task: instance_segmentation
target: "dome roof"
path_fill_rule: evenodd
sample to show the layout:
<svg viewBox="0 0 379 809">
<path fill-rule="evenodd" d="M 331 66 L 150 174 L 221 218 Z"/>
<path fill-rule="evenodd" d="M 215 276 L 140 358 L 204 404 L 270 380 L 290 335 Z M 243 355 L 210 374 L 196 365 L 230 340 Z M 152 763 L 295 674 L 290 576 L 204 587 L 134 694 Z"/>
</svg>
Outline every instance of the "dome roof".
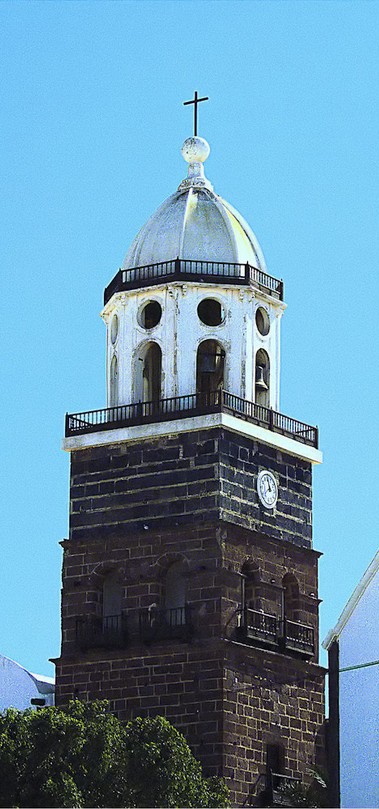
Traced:
<svg viewBox="0 0 379 809">
<path fill-rule="evenodd" d="M 246 263 L 267 272 L 264 258 L 256 237 L 241 215 L 227 202 L 215 193 L 209 181 L 205 178 L 203 164 L 209 153 L 209 147 L 206 141 L 198 136 L 186 140 L 182 148 L 182 154 L 189 164 L 187 177 L 180 185 L 177 191 L 162 204 L 137 234 L 130 247 L 123 264 L 124 269 L 172 260 L 178 257 L 187 260 Z"/>
</svg>

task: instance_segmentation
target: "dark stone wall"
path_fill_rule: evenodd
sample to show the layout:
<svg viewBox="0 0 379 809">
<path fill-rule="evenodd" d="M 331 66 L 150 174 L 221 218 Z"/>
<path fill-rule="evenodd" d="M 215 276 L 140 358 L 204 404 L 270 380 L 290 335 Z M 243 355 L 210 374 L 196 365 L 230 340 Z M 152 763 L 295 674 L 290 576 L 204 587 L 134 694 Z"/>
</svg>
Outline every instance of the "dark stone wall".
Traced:
<svg viewBox="0 0 379 809">
<path fill-rule="evenodd" d="M 258 805 L 258 793 L 264 784 L 256 784 L 259 775 L 266 774 L 267 744 L 278 744 L 284 748 L 284 766 L 286 774 L 309 780 L 309 769 L 324 764 L 324 671 L 319 667 L 273 653 L 219 641 L 205 644 L 155 645 L 149 648 L 129 650 L 128 655 L 102 652 L 95 657 L 88 654 L 85 659 L 61 659 L 57 666 L 57 703 L 61 706 L 74 696 L 84 700 L 107 698 L 113 711 L 124 721 L 137 716 L 163 715 L 184 734 L 195 756 L 201 761 L 206 775 L 221 775 L 225 777 L 231 792 L 231 806 Z"/>
<path fill-rule="evenodd" d="M 225 521 L 265 532 L 273 537 L 310 547 L 312 535 L 311 516 L 311 465 L 268 446 L 222 428 L 211 428 L 203 430 L 72 452 L 71 484 L 70 538 L 74 539 L 110 536 L 116 531 L 126 532 L 144 530 L 144 525 L 158 529 L 173 525 L 196 524 L 205 520 L 220 518 Z M 275 509 L 264 509 L 260 503 L 256 489 L 257 474 L 263 468 L 269 469 L 276 475 L 279 486 L 279 499 Z"/>
<path fill-rule="evenodd" d="M 223 520 L 258 530 L 272 537 L 310 547 L 312 539 L 312 469 L 310 463 L 291 456 L 265 444 L 222 429 L 219 440 L 220 468 L 220 515 Z M 259 500 L 256 487 L 257 475 L 263 469 L 268 469 L 276 476 L 279 489 L 279 496 L 275 509 L 264 508 Z"/>
<path fill-rule="evenodd" d="M 280 594 L 285 574 L 296 576 L 300 594 L 298 620 L 313 627 L 318 638 L 317 553 L 311 549 L 311 465 L 226 429 L 211 429 L 72 452 L 70 539 L 63 542 L 62 649 L 57 665 L 57 705 L 63 705 L 73 696 L 85 700 L 106 698 L 120 719 L 159 714 L 167 717 L 183 733 L 208 774 L 226 775 L 233 805 L 258 805 L 255 780 L 266 771 L 266 744 L 281 744 L 285 750 L 285 773 L 306 777 L 310 767 L 322 761 L 324 708 L 323 671 L 317 664 L 317 651 L 311 660 L 245 643 L 238 632 L 241 613 L 241 568 L 247 561 L 255 569 L 262 612 L 280 614 Z M 164 607 L 165 575 L 173 561 L 182 561 L 187 603 L 190 607 L 193 631 L 191 640 L 176 639 L 142 642 L 139 630 L 139 614 L 153 604 Z M 122 587 L 122 612 L 129 630 L 123 648 L 83 648 L 77 638 L 77 622 L 102 618 L 102 586 L 109 573 L 115 574 Z M 257 473 L 265 467 L 277 475 L 280 498 L 274 511 L 262 508 L 256 490 Z"/>
</svg>

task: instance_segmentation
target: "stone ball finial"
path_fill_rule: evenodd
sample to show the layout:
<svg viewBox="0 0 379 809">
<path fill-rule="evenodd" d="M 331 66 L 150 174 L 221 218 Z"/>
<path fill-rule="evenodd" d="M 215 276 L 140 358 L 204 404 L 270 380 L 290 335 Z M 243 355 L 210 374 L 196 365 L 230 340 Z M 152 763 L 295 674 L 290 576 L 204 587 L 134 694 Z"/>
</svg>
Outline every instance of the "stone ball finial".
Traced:
<svg viewBox="0 0 379 809">
<path fill-rule="evenodd" d="M 190 164 L 197 163 L 203 163 L 208 158 L 210 151 L 210 147 L 208 143 L 205 139 L 198 136 L 193 136 L 186 139 L 181 150 L 182 155 L 186 162 Z"/>
</svg>

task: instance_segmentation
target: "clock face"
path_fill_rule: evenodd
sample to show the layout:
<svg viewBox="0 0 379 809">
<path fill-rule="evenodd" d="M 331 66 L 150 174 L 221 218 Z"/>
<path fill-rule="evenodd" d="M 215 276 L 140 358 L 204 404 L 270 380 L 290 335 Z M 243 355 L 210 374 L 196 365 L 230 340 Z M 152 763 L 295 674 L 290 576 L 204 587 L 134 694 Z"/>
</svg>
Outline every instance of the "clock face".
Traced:
<svg viewBox="0 0 379 809">
<path fill-rule="evenodd" d="M 268 508 L 274 508 L 278 497 L 278 487 L 277 482 L 273 474 L 265 469 L 258 473 L 257 486 L 258 495 L 263 505 Z"/>
</svg>

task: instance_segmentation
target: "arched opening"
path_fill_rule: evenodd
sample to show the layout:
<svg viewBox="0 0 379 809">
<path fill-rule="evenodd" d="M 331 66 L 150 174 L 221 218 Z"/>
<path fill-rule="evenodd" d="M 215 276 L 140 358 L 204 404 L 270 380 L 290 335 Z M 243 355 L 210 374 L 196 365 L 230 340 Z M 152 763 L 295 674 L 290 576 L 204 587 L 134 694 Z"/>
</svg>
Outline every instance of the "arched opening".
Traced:
<svg viewBox="0 0 379 809">
<path fill-rule="evenodd" d="M 242 606 L 251 610 L 260 610 L 261 604 L 259 578 L 259 571 L 255 564 L 251 562 L 245 562 L 242 567 L 241 574 L 242 572 Z"/>
<path fill-rule="evenodd" d="M 268 587 L 262 579 L 260 571 L 255 562 L 249 560 L 244 563 L 241 570 L 242 596 L 241 594 L 242 611 L 241 622 L 242 632 L 245 637 L 257 645 L 276 647 L 277 641 L 277 616 L 269 610 L 267 606 L 272 604 L 267 598 L 266 588 Z"/>
<path fill-rule="evenodd" d="M 303 607 L 302 598 L 299 589 L 299 584 L 295 576 L 291 573 L 287 573 L 283 578 L 282 583 L 283 587 L 282 594 L 282 646 L 286 653 L 289 651 L 304 655 L 308 657 L 314 655 L 315 651 L 315 634 L 314 627 L 308 624 L 302 623 L 303 619 L 302 609 Z"/>
<path fill-rule="evenodd" d="M 161 398 L 162 354 L 160 346 L 154 342 L 150 342 L 142 348 L 137 357 L 136 364 L 136 398 L 138 402 L 158 402 Z"/>
<path fill-rule="evenodd" d="M 299 591 L 299 585 L 295 576 L 291 573 L 287 573 L 283 578 L 283 604 L 282 615 L 283 619 L 294 622 L 299 620 L 300 614 Z"/>
<path fill-rule="evenodd" d="M 117 406 L 118 402 L 118 363 L 116 355 L 113 355 L 111 362 L 110 369 L 110 406 L 112 407 Z"/>
<path fill-rule="evenodd" d="M 162 581 L 162 599 L 160 607 L 157 603 L 151 604 L 149 608 L 140 610 L 140 632 L 142 640 L 149 643 L 160 640 L 188 640 L 192 635 L 193 630 L 190 613 L 190 608 L 186 601 L 185 561 L 179 560 L 171 563 L 164 574 Z"/>
<path fill-rule="evenodd" d="M 105 577 L 102 590 L 102 623 L 104 632 L 116 632 L 121 630 L 122 600 L 122 587 L 115 572 L 111 572 Z"/>
<path fill-rule="evenodd" d="M 186 593 L 183 564 L 182 560 L 171 564 L 166 573 L 164 598 L 165 602 L 166 619 L 170 626 L 181 626 L 185 624 L 185 613 Z"/>
<path fill-rule="evenodd" d="M 269 407 L 270 403 L 270 361 L 267 352 L 263 349 L 259 349 L 256 354 L 255 371 L 255 402 L 259 405 L 266 407 Z"/>
<path fill-rule="evenodd" d="M 199 346 L 197 353 L 196 384 L 197 393 L 206 394 L 215 392 L 223 389 L 224 385 L 225 352 L 219 343 L 215 340 L 205 340 Z"/>
</svg>

